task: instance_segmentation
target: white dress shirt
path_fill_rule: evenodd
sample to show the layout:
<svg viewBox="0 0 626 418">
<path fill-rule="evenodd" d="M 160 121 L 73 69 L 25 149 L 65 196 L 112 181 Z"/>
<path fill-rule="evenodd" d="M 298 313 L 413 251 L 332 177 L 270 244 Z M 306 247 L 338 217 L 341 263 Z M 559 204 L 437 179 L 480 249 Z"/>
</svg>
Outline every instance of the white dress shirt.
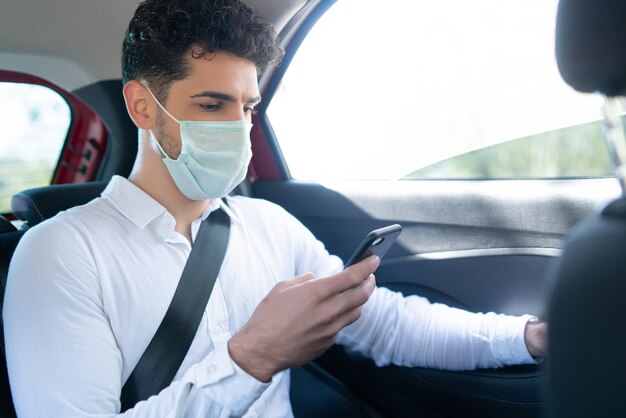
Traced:
<svg viewBox="0 0 626 418">
<path fill-rule="evenodd" d="M 3 312 L 8 366 L 14 401 L 19 417 L 111 417 L 120 415 L 120 390 L 144 352 L 166 312 L 192 247 L 184 236 L 174 230 L 175 221 L 165 208 L 123 177 L 114 177 L 101 197 L 85 205 L 64 212 L 28 231 L 20 242 L 10 267 Z M 214 200 L 202 217 L 191 224 L 194 239 L 202 219 L 221 204 L 231 219 L 230 239 L 221 271 L 192 344 L 171 386 L 121 415 L 131 417 L 291 417 L 288 370 L 275 375 L 270 383 L 261 383 L 239 368 L 229 357 L 226 343 L 247 321 L 260 301 L 277 282 L 308 272 L 321 276 L 335 273 L 343 267 L 340 259 L 327 253 L 324 247 L 299 221 L 271 202 L 243 197 L 228 197 L 228 207 Z M 523 331 L 529 316 L 517 317 L 493 314 L 474 314 L 429 302 L 417 296 L 406 297 L 379 287 L 364 307 L 361 318 L 338 334 L 337 342 L 371 357 L 379 365 L 393 364 L 454 369 L 465 369 L 534 362 L 524 346 Z"/>
</svg>

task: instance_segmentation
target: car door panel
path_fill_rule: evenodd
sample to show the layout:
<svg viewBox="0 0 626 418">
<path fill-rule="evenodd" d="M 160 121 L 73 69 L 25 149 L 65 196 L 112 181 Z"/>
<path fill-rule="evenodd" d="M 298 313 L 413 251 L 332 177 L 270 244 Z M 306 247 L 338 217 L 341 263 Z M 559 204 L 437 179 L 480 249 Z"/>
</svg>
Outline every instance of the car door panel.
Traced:
<svg viewBox="0 0 626 418">
<path fill-rule="evenodd" d="M 447 181 L 373 181 L 318 183 L 297 181 L 258 181 L 253 184 L 254 196 L 276 202 L 294 215 L 322 241 L 330 252 L 346 260 L 368 231 L 397 222 L 404 228 L 397 242 L 389 251 L 376 273 L 377 284 L 408 295 L 418 294 L 434 301 L 477 312 L 491 311 L 517 315 L 526 313 L 543 316 L 545 298 L 550 288 L 549 273 L 555 266 L 566 235 L 573 227 L 620 193 L 615 179 L 581 179 L 577 180 Z M 343 381 L 367 395 L 386 416 L 406 416 L 407 411 L 420 412 L 420 416 L 467 417 L 537 417 L 546 400 L 543 391 L 546 378 L 544 366 L 521 366 L 461 372 L 390 366 L 380 368 L 364 356 L 335 347 L 316 362 Z"/>
<path fill-rule="evenodd" d="M 358 354 L 349 353 L 339 347 L 335 347 L 318 360 L 320 364 L 367 395 L 384 416 L 393 417 L 419 416 L 428 417 L 539 417 L 546 398 L 544 392 L 547 376 L 543 365 L 537 366 L 517 366 L 500 369 L 455 372 L 416 368 L 407 368 L 394 366 L 378 367 L 370 360 Z"/>
</svg>

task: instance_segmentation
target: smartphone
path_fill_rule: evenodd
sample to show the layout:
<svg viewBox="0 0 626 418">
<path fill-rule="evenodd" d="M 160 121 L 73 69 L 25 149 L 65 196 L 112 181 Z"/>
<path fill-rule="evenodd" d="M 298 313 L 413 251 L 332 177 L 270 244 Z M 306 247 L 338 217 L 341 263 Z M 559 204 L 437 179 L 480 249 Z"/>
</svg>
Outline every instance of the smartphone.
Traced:
<svg viewBox="0 0 626 418">
<path fill-rule="evenodd" d="M 402 231 L 402 227 L 398 224 L 394 224 L 389 226 L 371 231 L 361 243 L 355 252 L 345 265 L 346 268 L 372 255 L 377 255 L 381 260 L 389 249 L 393 244 Z"/>
</svg>

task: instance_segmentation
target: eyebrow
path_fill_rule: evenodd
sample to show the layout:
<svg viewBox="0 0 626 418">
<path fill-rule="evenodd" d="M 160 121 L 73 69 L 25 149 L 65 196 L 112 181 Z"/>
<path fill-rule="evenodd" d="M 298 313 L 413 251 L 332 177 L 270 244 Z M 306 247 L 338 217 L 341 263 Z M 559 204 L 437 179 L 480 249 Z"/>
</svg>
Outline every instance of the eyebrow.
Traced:
<svg viewBox="0 0 626 418">
<path fill-rule="evenodd" d="M 231 102 L 235 102 L 236 100 L 234 96 L 224 93 L 212 91 L 203 91 L 203 92 L 192 95 L 191 98 L 195 98 L 206 97 Z M 261 102 L 261 96 L 257 96 L 249 99 L 245 102 L 249 104 Z"/>
</svg>

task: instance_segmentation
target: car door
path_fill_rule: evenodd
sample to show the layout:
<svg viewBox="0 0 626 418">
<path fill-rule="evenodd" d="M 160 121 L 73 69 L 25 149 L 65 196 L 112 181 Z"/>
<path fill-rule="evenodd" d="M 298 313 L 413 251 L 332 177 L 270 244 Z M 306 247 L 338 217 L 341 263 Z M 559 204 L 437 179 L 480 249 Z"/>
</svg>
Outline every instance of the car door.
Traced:
<svg viewBox="0 0 626 418">
<path fill-rule="evenodd" d="M 549 78 L 532 78 L 532 62 L 522 71 L 529 79 L 512 75 L 496 81 L 488 76 L 466 96 L 457 90 L 478 74 L 472 63 L 495 68 L 496 72 L 514 71 L 505 65 L 511 59 L 514 68 L 536 50 L 534 46 L 522 48 L 528 39 L 516 36 L 493 47 L 513 52 L 513 57 L 461 48 L 445 59 L 439 54 L 456 42 L 477 44 L 508 36 L 524 24 L 546 36 L 529 39 L 550 46 L 556 2 L 545 7 L 535 2 L 513 2 L 503 5 L 488 1 L 464 2 L 447 1 L 436 7 L 399 1 L 374 4 L 345 1 L 333 5 L 333 1 L 310 2 L 282 32 L 286 53 L 283 65 L 260 80 L 265 99 L 255 118 L 251 175 L 253 195 L 282 205 L 310 229 L 329 251 L 346 261 L 368 231 L 397 222 L 404 230 L 376 272 L 377 284 L 410 295 L 415 294 L 470 311 L 543 316 L 551 275 L 569 231 L 619 194 L 619 186 L 612 176 L 593 97 L 581 98 L 559 86 L 556 68 Z M 379 368 L 363 356 L 335 347 L 315 362 L 361 395 L 384 416 L 463 417 L 538 417 L 545 406 L 546 371 L 543 364 L 461 372 L 391 366 Z M 402 68 L 387 56 L 400 48 L 402 57 L 416 53 L 411 47 L 396 45 L 400 34 L 417 37 L 414 26 L 430 24 L 427 35 L 449 39 L 437 43 L 423 35 L 416 48 L 430 48 L 435 58 L 420 52 L 420 59 L 442 61 L 431 72 Z M 480 119 L 472 103 L 480 103 L 488 117 L 470 136 L 480 139 L 472 144 L 456 137 L 471 129 L 441 129 L 461 119 Z M 416 106 L 418 113 L 398 105 L 392 91 L 428 97 L 427 103 Z M 438 157 L 411 160 L 410 156 L 447 141 L 455 143 Z M 419 94 L 404 88 L 402 78 L 430 78 Z M 507 128 L 507 112 L 490 115 L 511 105 L 510 132 L 493 135 L 490 125 Z M 357 21 L 376 34 L 360 45 L 364 34 L 350 36 Z M 356 74 L 377 59 L 385 64 L 363 79 Z M 405 175 L 392 174 L 396 165 L 411 164 L 418 161 Z M 464 65 L 450 68 L 455 61 L 467 63 L 467 78 L 456 80 Z M 472 35 L 462 21 L 472 21 L 470 27 L 493 26 Z M 344 70 L 346 55 L 357 62 L 352 72 Z M 521 100 L 508 93 L 494 100 L 505 89 L 529 97 Z M 424 124 L 417 136 L 399 120 L 409 126 Z M 522 128 L 515 123 L 521 118 L 527 118 L 531 127 Z M 434 120 L 434 129 L 424 121 L 425 113 Z M 308 90 L 299 89 L 298 85 L 315 84 Z M 453 89 L 436 91 L 448 82 Z M 413 142 L 420 143 L 422 151 L 415 151 Z M 300 60 L 300 45 L 307 55 Z M 385 79 L 383 84 L 373 82 L 376 77 Z M 357 114 L 345 109 L 362 108 Z M 355 95 L 343 95 L 344 87 Z M 397 142 L 394 135 L 406 135 Z M 393 31 L 393 25 L 406 31 Z"/>
</svg>

